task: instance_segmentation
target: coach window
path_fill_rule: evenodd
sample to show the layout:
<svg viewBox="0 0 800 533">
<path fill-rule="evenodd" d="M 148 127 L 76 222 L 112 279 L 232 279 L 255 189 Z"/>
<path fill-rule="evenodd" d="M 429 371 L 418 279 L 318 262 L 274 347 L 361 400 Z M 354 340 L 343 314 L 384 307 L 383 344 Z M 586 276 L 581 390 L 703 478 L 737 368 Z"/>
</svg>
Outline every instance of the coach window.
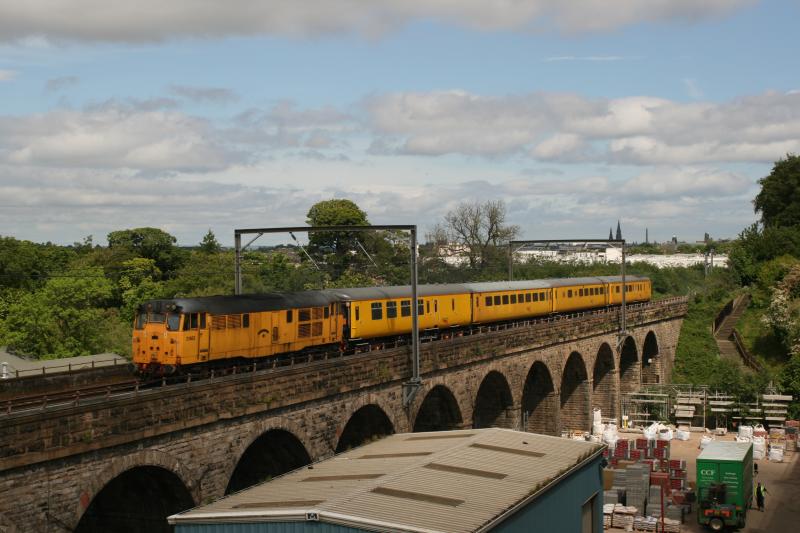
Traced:
<svg viewBox="0 0 800 533">
<path fill-rule="evenodd" d="M 397 303 L 392 301 L 388 301 L 386 305 L 386 313 L 387 319 L 397 318 Z"/>
<path fill-rule="evenodd" d="M 438 300 L 434 300 L 434 313 L 438 313 Z"/>
<path fill-rule="evenodd" d="M 418 315 L 423 315 L 425 312 L 424 303 L 423 299 L 418 299 L 418 304 L 417 302 L 418 310 Z"/>
<path fill-rule="evenodd" d="M 502 296 L 502 301 L 503 305 L 508 305 L 509 303 L 509 295 L 505 294 L 503 295 Z"/>
<path fill-rule="evenodd" d="M 200 318 L 199 322 L 200 326 L 200 329 L 206 329 L 206 315 L 205 313 L 201 313 L 199 317 Z"/>
<path fill-rule="evenodd" d="M 620 286 L 616 286 L 615 288 L 615 292 L 618 293 L 620 292 Z"/>
<path fill-rule="evenodd" d="M 242 328 L 248 328 L 249 326 L 249 314 L 243 314 L 242 317 Z"/>
<path fill-rule="evenodd" d="M 401 301 L 401 315 L 402 317 L 406 317 L 411 315 L 410 302 L 410 300 L 405 300 Z"/>
<path fill-rule="evenodd" d="M 360 320 L 360 308 L 359 306 L 355 306 L 355 320 L 358 321 Z"/>
<path fill-rule="evenodd" d="M 532 300 L 532 294 L 530 293 L 526 293 L 525 296 L 525 301 L 526 303 L 530 303 Z"/>
<path fill-rule="evenodd" d="M 453 297 L 451 300 L 451 310 L 455 311 L 455 300 Z"/>
<path fill-rule="evenodd" d="M 429 315 L 430 313 L 430 301 L 426 301 L 426 311 Z"/>
<path fill-rule="evenodd" d="M 572 298 L 573 294 L 573 292 L 571 289 L 567 291 L 567 296 L 568 298 Z"/>
<path fill-rule="evenodd" d="M 286 315 L 286 322 L 288 323 L 292 323 L 293 319 L 293 311 L 291 310 L 287 310 Z"/>
<path fill-rule="evenodd" d="M 499 295 L 496 295 L 493 297 L 494 305 L 501 305 L 501 298 Z"/>
<path fill-rule="evenodd" d="M 324 309 L 324 319 L 328 319 L 330 316 L 330 311 L 332 307 L 332 303 L 331 306 L 326 306 Z"/>
<path fill-rule="evenodd" d="M 492 302 L 493 300 L 491 296 L 486 296 L 485 299 L 485 304 L 488 308 L 488 306 L 492 306 Z"/>
<path fill-rule="evenodd" d="M 579 296 L 583 296 L 583 290 L 582 288 L 578 290 L 578 294 Z"/>
<path fill-rule="evenodd" d="M 516 294 L 512 294 L 511 296 L 510 294 L 510 303 L 512 304 L 516 304 L 517 302 L 517 298 Z"/>
<path fill-rule="evenodd" d="M 381 302 L 376 302 L 371 304 L 371 316 L 372 320 L 381 320 L 383 317 L 383 306 Z"/>
</svg>

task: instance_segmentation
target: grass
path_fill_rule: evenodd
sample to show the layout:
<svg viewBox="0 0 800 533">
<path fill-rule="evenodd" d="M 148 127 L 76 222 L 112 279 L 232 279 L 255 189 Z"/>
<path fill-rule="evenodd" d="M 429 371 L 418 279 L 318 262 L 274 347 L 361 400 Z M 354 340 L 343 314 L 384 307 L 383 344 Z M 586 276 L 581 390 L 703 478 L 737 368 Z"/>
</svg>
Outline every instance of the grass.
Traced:
<svg viewBox="0 0 800 533">
<path fill-rule="evenodd" d="M 766 309 L 753 302 L 738 321 L 736 328 L 741 335 L 747 350 L 769 369 L 779 371 L 788 360 L 788 354 L 783 344 L 773 333 L 770 327 L 763 323 L 762 319 Z"/>
<path fill-rule="evenodd" d="M 673 373 L 673 382 L 679 383 L 706 384 L 712 381 L 719 358 L 719 351 L 711 331 L 713 319 L 732 297 L 728 292 L 711 298 L 704 298 L 702 294 L 698 294 L 690 298 L 688 311 L 683 323 L 676 351 L 676 355 Z"/>
</svg>

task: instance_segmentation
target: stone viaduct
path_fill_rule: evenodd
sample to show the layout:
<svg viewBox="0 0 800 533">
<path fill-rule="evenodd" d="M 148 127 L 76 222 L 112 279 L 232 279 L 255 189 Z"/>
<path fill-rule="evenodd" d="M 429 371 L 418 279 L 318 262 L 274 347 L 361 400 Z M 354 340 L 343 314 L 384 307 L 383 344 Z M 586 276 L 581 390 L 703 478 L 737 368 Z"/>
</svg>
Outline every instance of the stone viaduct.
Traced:
<svg viewBox="0 0 800 533">
<path fill-rule="evenodd" d="M 403 406 L 401 385 L 411 375 L 410 349 L 402 347 L 133 393 L 93 403 L 2 416 L 0 428 L 0 532 L 170 531 L 164 517 L 325 457 L 385 433 L 499 426 L 553 434 L 569 429 L 590 429 L 592 407 L 599 407 L 606 418 L 618 418 L 621 393 L 637 390 L 643 384 L 669 380 L 680 329 L 688 304 L 681 298 L 629 306 L 627 335 L 619 335 L 619 309 L 605 309 L 567 317 L 544 319 L 506 329 L 490 328 L 472 335 L 424 343 L 421 354 L 423 386 L 408 408 Z"/>
</svg>

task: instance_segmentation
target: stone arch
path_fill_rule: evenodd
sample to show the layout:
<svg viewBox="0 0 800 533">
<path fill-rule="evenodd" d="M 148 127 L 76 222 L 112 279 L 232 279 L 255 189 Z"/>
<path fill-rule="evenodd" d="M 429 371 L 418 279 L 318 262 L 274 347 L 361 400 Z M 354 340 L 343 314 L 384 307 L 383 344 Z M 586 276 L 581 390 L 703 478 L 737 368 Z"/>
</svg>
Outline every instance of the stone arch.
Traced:
<svg viewBox="0 0 800 533">
<path fill-rule="evenodd" d="M 413 432 L 440 431 L 459 429 L 463 428 L 463 420 L 462 411 L 455 396 L 449 388 L 441 384 L 437 384 L 429 390 L 422 401 L 414 419 Z"/>
<path fill-rule="evenodd" d="M 567 359 L 563 370 L 560 390 L 561 424 L 561 430 L 590 430 L 591 423 L 590 406 L 591 397 L 587 371 L 582 355 L 574 350 Z"/>
<path fill-rule="evenodd" d="M 625 339 L 621 347 L 620 352 L 619 374 L 620 376 L 620 395 L 638 391 L 640 387 L 641 379 L 641 370 L 639 362 L 638 350 L 634 338 L 628 335 Z"/>
<path fill-rule="evenodd" d="M 149 465 L 139 465 L 125 470 L 114 477 L 104 486 L 88 504 L 74 531 L 78 533 L 93 533 L 105 531 L 113 531 L 121 533 L 135 533 L 141 531 L 157 533 L 168 533 L 173 530 L 166 520 L 168 516 L 193 507 L 195 502 L 187 486 L 176 473 L 161 466 Z"/>
<path fill-rule="evenodd" d="M 662 367 L 658 341 L 655 333 L 651 330 L 646 334 L 642 350 L 642 359 L 641 378 L 642 384 L 656 384 L 661 382 L 662 371 Z"/>
<path fill-rule="evenodd" d="M 159 468 L 174 475 L 180 483 L 190 494 L 190 499 L 195 500 L 196 494 L 192 495 L 196 488 L 192 481 L 192 477 L 187 469 L 175 456 L 159 450 L 142 450 L 123 456 L 113 458 L 108 466 L 96 475 L 92 476 L 90 482 L 79 490 L 77 503 L 75 523 L 79 525 L 88 508 L 104 488 L 127 471 L 140 467 L 152 467 Z"/>
<path fill-rule="evenodd" d="M 527 375 L 523 389 L 522 402 L 522 426 L 525 431 L 553 435 L 557 435 L 559 431 L 559 408 L 556 391 L 550 370 L 544 362 L 536 360 L 531 367 Z"/>
<path fill-rule="evenodd" d="M 271 478 L 301 467 L 310 463 L 311 458 L 304 443 L 294 434 L 286 429 L 278 428 L 272 428 L 266 430 L 251 441 L 239 458 L 229 478 L 224 494 L 230 494 Z"/>
<path fill-rule="evenodd" d="M 358 446 L 377 438 L 388 435 L 393 434 L 395 430 L 393 423 L 385 411 L 375 404 L 367 404 L 357 410 L 351 415 L 342 431 L 335 452 L 339 453 Z"/>
<path fill-rule="evenodd" d="M 592 409 L 601 409 L 602 419 L 617 419 L 617 388 L 615 367 L 613 350 L 609 344 L 604 342 L 599 348 L 596 356 L 593 370 L 592 405 Z"/>
<path fill-rule="evenodd" d="M 476 395 L 473 413 L 473 428 L 501 427 L 514 429 L 516 424 L 514 413 L 514 402 L 509 384 L 505 376 L 496 370 L 491 370 L 483 379 Z"/>
</svg>

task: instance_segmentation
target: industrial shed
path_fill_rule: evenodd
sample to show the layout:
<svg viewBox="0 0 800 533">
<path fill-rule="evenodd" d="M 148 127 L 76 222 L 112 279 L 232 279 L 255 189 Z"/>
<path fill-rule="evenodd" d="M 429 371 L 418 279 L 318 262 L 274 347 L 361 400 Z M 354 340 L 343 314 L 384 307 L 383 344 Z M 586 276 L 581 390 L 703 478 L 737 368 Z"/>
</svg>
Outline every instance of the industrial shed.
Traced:
<svg viewBox="0 0 800 533">
<path fill-rule="evenodd" d="M 328 533 L 383 532 L 449 533 L 483 531 L 510 532 L 602 532 L 602 445 L 503 429 L 481 429 L 427 433 L 397 434 L 343 453 L 200 507 L 169 517 L 177 533 L 288 533 L 305 532 Z"/>
</svg>

